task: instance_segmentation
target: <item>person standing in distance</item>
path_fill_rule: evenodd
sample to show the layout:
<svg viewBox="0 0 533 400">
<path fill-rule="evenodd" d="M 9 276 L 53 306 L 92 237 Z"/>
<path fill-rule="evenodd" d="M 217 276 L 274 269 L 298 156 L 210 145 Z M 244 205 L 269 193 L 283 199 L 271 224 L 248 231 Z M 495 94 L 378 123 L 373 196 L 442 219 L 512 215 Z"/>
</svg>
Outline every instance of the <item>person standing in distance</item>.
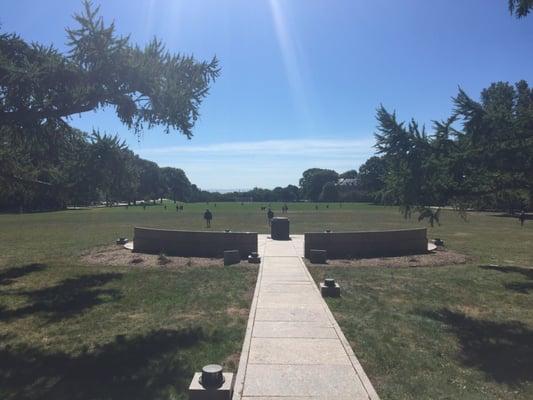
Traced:
<svg viewBox="0 0 533 400">
<path fill-rule="evenodd" d="M 204 214 L 204 219 L 206 222 L 206 228 L 210 228 L 211 226 L 211 221 L 213 218 L 213 216 L 209 209 L 206 209 L 205 213 Z"/>
<path fill-rule="evenodd" d="M 269 208 L 267 213 L 267 217 L 269 225 L 271 225 L 272 217 L 273 219 L 274 215 L 273 211 Z"/>
<path fill-rule="evenodd" d="M 524 222 L 527 218 L 525 213 L 524 210 L 522 210 L 518 218 L 519 218 L 520 223 L 522 227 L 524 226 Z"/>
</svg>

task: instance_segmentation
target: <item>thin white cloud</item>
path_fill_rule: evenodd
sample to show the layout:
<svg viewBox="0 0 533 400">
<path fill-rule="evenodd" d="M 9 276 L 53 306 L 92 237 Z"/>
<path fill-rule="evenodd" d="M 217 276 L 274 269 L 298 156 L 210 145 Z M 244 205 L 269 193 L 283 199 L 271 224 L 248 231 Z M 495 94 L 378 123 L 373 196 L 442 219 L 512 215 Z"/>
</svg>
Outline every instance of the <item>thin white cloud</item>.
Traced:
<svg viewBox="0 0 533 400">
<path fill-rule="evenodd" d="M 292 155 L 297 156 L 314 155 L 333 158 L 338 157 L 354 156 L 360 154 L 368 154 L 373 152 L 372 148 L 374 141 L 370 140 L 328 139 L 283 139 L 281 140 L 273 140 L 242 142 L 226 142 L 214 144 L 185 146 L 163 147 L 140 149 L 136 151 L 144 156 L 156 155 L 182 155 L 189 154 L 237 156 L 239 155 L 252 156 Z"/>
</svg>

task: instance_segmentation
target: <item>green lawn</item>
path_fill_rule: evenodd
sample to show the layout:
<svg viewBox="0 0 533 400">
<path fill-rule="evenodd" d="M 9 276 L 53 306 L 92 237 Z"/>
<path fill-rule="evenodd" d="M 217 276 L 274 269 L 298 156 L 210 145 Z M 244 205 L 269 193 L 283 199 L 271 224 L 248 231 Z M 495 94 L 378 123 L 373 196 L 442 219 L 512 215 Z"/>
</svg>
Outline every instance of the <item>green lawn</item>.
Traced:
<svg viewBox="0 0 533 400">
<path fill-rule="evenodd" d="M 165 227 L 179 229 L 203 229 L 202 213 L 208 206 L 214 214 L 212 231 L 225 229 L 268 232 L 265 214 L 259 203 L 188 204 L 179 212 L 168 202 L 166 211 L 163 206 L 103 208 L 45 213 L 0 215 L 0 399 L 184 399 L 191 374 L 207 362 L 223 362 L 234 369 L 242 343 L 257 270 L 254 266 L 159 268 L 93 266 L 83 265 L 78 256 L 90 248 L 111 243 L 117 236 L 132 236 L 133 226 Z M 383 399 L 422 398 L 533 398 L 533 271 L 524 267 L 533 264 L 533 221 L 521 228 L 517 220 L 488 213 L 470 213 L 467 223 L 450 211 L 442 215 L 443 225 L 429 230 L 429 237 L 442 237 L 448 247 L 471 256 L 468 266 L 401 269 L 327 268 L 327 274 L 337 278 L 343 287 L 343 298 L 330 301 L 331 308 Z M 425 225 L 414 220 L 404 220 L 395 208 L 359 204 L 324 204 L 288 204 L 292 233 L 309 231 L 383 229 Z M 480 269 L 481 262 L 518 266 L 504 269 Z M 321 280 L 325 270 L 311 268 L 316 278 Z M 271 204 L 278 216 L 282 204 Z"/>
<path fill-rule="evenodd" d="M 55 262 L 4 266 L 0 271 L 0 399 L 184 399 L 193 372 L 208 363 L 224 363 L 228 370 L 235 370 L 244 335 L 257 268 L 245 264 L 228 268 L 218 267 L 187 267 L 173 270 L 130 267 L 98 267 Z"/>
<path fill-rule="evenodd" d="M 342 287 L 342 298 L 328 299 L 328 303 L 358 357 L 382 399 L 533 399 L 533 221 L 527 221 L 522 229 L 516 220 L 487 213 L 471 213 L 465 223 L 448 212 L 443 215 L 443 225 L 430 230 L 430 237 L 442 237 L 449 248 L 467 254 L 471 260 L 465 265 L 444 267 L 382 268 L 309 267 L 317 282 L 329 277 L 336 279 Z M 497 267 L 483 265 L 488 263 L 502 265 Z"/>
<path fill-rule="evenodd" d="M 204 229 L 203 212 L 208 207 L 212 210 L 214 217 L 211 230 L 255 231 L 266 234 L 269 230 L 265 211 L 260 210 L 261 203 L 228 203 L 208 204 L 202 203 L 186 204 L 183 211 L 176 212 L 173 203 L 167 202 L 167 211 L 160 205 L 147 207 L 145 211 L 139 206 L 126 208 L 122 207 L 92 209 L 46 213 L 0 215 L 0 262 L 59 260 L 70 259 L 86 249 L 99 245 L 108 244 L 119 236 L 132 237 L 134 226 L 158 227 L 199 230 Z M 442 226 L 429 229 L 428 237 L 441 237 L 452 248 L 481 258 L 485 262 L 498 262 L 526 264 L 532 260 L 530 248 L 533 232 L 533 221 L 527 221 L 524 228 L 520 228 L 517 219 L 503 217 L 489 213 L 469 213 L 467 223 L 453 212 L 443 212 Z M 307 231 L 322 231 L 327 228 L 339 231 L 346 230 L 391 229 L 426 225 L 415 220 L 405 220 L 395 207 L 383 207 L 360 203 L 339 204 L 319 205 L 318 212 L 313 203 L 289 203 L 289 214 L 292 233 L 303 233 Z M 281 215 L 281 203 L 273 203 L 272 207 L 276 215 Z"/>
</svg>

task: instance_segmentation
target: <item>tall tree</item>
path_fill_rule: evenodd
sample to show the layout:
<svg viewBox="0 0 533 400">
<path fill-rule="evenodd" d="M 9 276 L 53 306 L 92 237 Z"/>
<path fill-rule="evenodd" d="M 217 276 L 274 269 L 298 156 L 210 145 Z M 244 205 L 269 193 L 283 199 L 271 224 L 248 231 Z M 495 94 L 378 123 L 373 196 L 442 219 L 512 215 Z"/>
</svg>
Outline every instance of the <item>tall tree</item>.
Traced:
<svg viewBox="0 0 533 400">
<path fill-rule="evenodd" d="M 157 164 L 154 162 L 138 158 L 137 161 L 137 165 L 139 169 L 139 187 L 138 192 L 140 197 L 144 200 L 155 200 L 160 198 L 164 191 L 163 185 L 161 183 L 161 177 L 160 170 Z"/>
<path fill-rule="evenodd" d="M 313 168 L 307 170 L 303 172 L 303 175 L 299 182 L 302 194 L 304 198 L 314 201 L 318 201 L 323 188 L 326 183 L 331 182 L 337 182 L 338 178 L 338 173 L 332 170 L 326 169 Z"/>
<path fill-rule="evenodd" d="M 161 169 L 161 180 L 165 190 L 164 195 L 170 197 L 174 202 L 179 201 L 188 201 L 191 191 L 191 184 L 184 171 L 177 168 L 166 167 Z"/>
<path fill-rule="evenodd" d="M 138 133 L 145 127 L 162 126 L 168 131 L 176 130 L 191 138 L 192 128 L 199 115 L 199 106 L 208 93 L 210 83 L 219 75 L 218 60 L 214 58 L 208 62 L 198 62 L 193 57 L 169 53 L 158 39 L 154 39 L 143 48 L 131 44 L 129 38 L 117 35 L 114 23 L 105 24 L 98 7 L 85 0 L 83 12 L 75 15 L 76 27 L 67 29 L 69 51 L 63 55 L 55 47 L 26 42 L 16 34 L 0 33 L 0 126 L 10 126 L 21 134 L 40 133 L 44 124 L 52 128 L 66 125 L 68 116 L 107 107 L 113 107 L 118 117 L 124 124 Z"/>
<path fill-rule="evenodd" d="M 92 133 L 90 152 L 91 155 L 89 164 L 91 171 L 90 179 L 93 179 L 94 184 L 104 195 L 107 205 L 109 205 L 110 200 L 114 198 L 118 199 L 121 194 L 121 190 L 128 177 L 128 173 L 126 161 L 126 144 L 116 136 L 105 134 L 96 131 Z"/>
<path fill-rule="evenodd" d="M 509 11 L 518 18 L 521 18 L 526 16 L 530 13 L 533 8 L 533 0 L 508 0 L 509 7 Z"/>
<path fill-rule="evenodd" d="M 357 178 L 357 170 L 349 170 L 342 173 L 339 176 L 339 178 L 349 179 L 353 179 Z"/>
<path fill-rule="evenodd" d="M 382 191 L 384 187 L 387 170 L 387 165 L 385 160 L 380 157 L 374 156 L 370 158 L 363 164 L 359 167 L 359 171 L 357 177 L 357 189 L 363 193 L 363 197 L 373 201 L 381 201 L 382 197 Z"/>
<path fill-rule="evenodd" d="M 473 100 L 462 89 L 454 100 L 455 108 L 451 117 L 446 121 L 434 122 L 433 133 L 429 135 L 414 120 L 407 124 L 398 122 L 394 113 L 390 113 L 382 107 L 378 111 L 377 149 L 387 164 L 384 193 L 390 200 L 401 205 L 407 216 L 412 209 L 427 210 L 427 206 L 454 205 L 461 209 L 484 202 L 495 204 L 502 199 L 523 205 L 530 203 L 533 196 L 533 91 L 524 80 L 514 86 L 504 82 L 495 83 L 482 91 L 480 101 Z M 456 129 L 460 122 L 463 129 Z"/>
<path fill-rule="evenodd" d="M 339 201 L 339 192 L 338 188 L 334 182 L 327 182 L 323 187 L 319 197 L 319 200 L 323 202 L 335 202 Z"/>
</svg>

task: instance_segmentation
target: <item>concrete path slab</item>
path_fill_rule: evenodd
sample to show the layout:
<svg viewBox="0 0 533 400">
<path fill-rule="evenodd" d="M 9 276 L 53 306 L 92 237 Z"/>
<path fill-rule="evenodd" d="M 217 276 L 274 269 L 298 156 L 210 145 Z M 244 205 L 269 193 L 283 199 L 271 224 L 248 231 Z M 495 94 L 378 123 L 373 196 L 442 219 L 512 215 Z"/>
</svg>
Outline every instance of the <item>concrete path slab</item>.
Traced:
<svg viewBox="0 0 533 400">
<path fill-rule="evenodd" d="M 325 322 L 295 322 L 273 321 L 256 321 L 254 327 L 253 333 L 252 334 L 254 338 L 316 338 L 333 339 L 337 338 L 335 331 L 332 325 Z"/>
<path fill-rule="evenodd" d="M 243 395 L 248 396 L 280 397 L 295 396 L 318 399 L 353 400 L 365 400 L 369 398 L 368 394 L 363 386 L 356 380 L 351 366 L 295 365 L 266 365 L 248 364 L 247 377 Z"/>
<path fill-rule="evenodd" d="M 258 250 L 262 258 L 261 264 L 235 384 L 233 400 L 292 400 L 314 399 L 357 400 L 362 399 L 379 400 L 378 396 L 321 295 L 301 258 L 303 254 L 303 235 L 294 235 L 290 241 L 273 241 L 266 235 L 259 235 Z"/>
</svg>

